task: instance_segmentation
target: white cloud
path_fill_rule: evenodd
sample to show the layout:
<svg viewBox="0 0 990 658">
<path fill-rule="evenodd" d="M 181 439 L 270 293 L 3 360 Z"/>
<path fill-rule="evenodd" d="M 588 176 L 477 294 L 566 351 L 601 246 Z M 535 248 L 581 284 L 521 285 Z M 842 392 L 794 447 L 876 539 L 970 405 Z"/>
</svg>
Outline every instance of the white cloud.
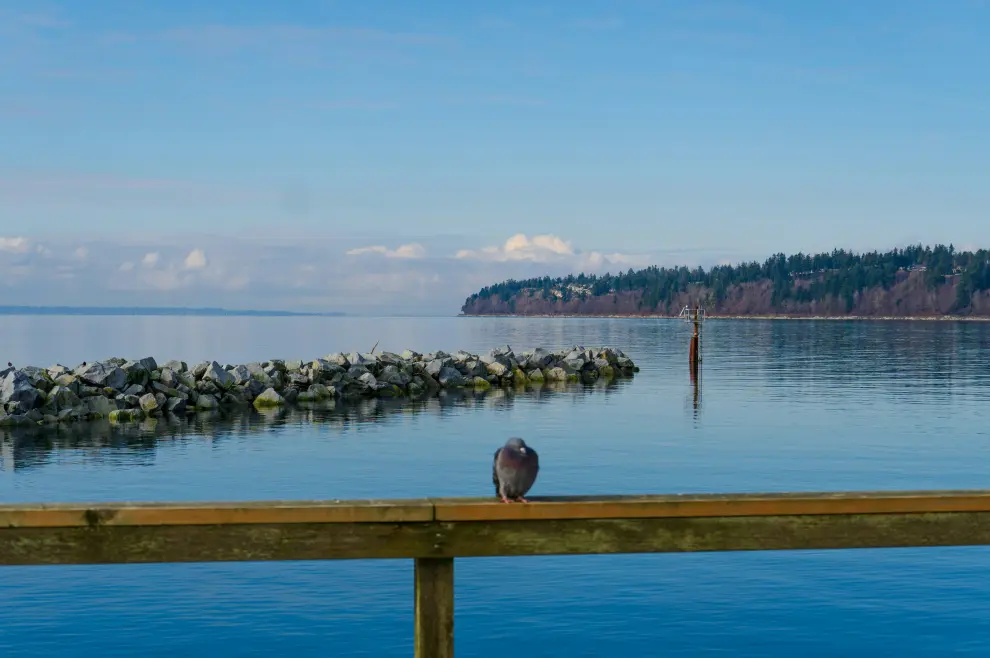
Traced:
<svg viewBox="0 0 990 658">
<path fill-rule="evenodd" d="M 343 239 L 332 242 L 302 238 L 254 239 L 218 236 L 192 235 L 141 239 L 129 236 L 86 243 L 86 258 L 79 258 L 79 243 L 53 236 L 43 239 L 53 254 L 42 261 L 34 248 L 39 242 L 4 240 L 0 258 L 6 304 L 143 306 L 152 303 L 163 306 L 220 306 L 238 308 L 334 311 L 377 314 L 455 314 L 466 297 L 483 286 L 506 279 L 564 275 L 574 272 L 601 273 L 645 265 L 650 258 L 606 250 L 582 251 L 562 237 L 551 235 L 515 235 L 499 245 L 457 251 L 461 247 L 472 247 L 461 238 L 443 237 L 391 246 Z"/>
<path fill-rule="evenodd" d="M 207 265 L 207 259 L 205 253 L 202 249 L 193 249 L 186 257 L 184 261 L 184 267 L 191 270 L 198 269 L 204 269 Z"/>
<path fill-rule="evenodd" d="M 21 237 L 6 237 L 0 236 L 0 251 L 3 251 L 15 253 L 25 253 L 29 251 L 30 247 L 30 242 L 27 238 Z"/>
<path fill-rule="evenodd" d="M 521 233 L 509 237 L 502 246 L 487 246 L 476 250 L 462 249 L 455 254 L 456 259 L 505 263 L 515 261 L 525 261 L 535 263 L 555 263 L 569 266 L 574 270 L 604 271 L 610 266 L 641 266 L 649 263 L 651 257 L 645 254 L 641 255 L 625 254 L 616 252 L 604 253 L 597 251 L 583 252 L 575 249 L 570 242 L 552 234 L 536 235 L 530 238 Z"/>
<path fill-rule="evenodd" d="M 413 243 L 402 245 L 393 250 L 391 250 L 384 246 L 378 245 L 356 248 L 346 251 L 346 255 L 355 256 L 373 254 L 379 254 L 388 258 L 419 259 L 425 258 L 427 254 L 426 250 L 420 243 Z"/>
<path fill-rule="evenodd" d="M 525 234 L 519 233 L 508 238 L 502 246 L 489 246 L 476 250 L 463 249 L 457 252 L 455 257 L 459 259 L 474 259 L 500 262 L 516 260 L 527 260 L 535 262 L 547 262 L 561 257 L 575 255 L 571 244 L 554 235 L 538 235 L 528 238 Z"/>
<path fill-rule="evenodd" d="M 89 251 L 85 246 L 79 246 L 73 253 L 74 257 L 79 260 L 84 260 L 88 257 Z"/>
</svg>

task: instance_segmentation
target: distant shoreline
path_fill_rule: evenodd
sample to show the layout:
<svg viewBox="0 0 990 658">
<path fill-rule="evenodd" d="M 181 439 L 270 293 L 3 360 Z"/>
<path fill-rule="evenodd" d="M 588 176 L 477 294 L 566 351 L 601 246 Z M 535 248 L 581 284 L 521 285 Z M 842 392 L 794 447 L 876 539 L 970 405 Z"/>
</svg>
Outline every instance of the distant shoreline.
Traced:
<svg viewBox="0 0 990 658">
<path fill-rule="evenodd" d="M 704 320 L 765 320 L 798 321 L 921 321 L 930 322 L 935 321 L 968 322 L 990 322 L 990 316 L 852 316 L 767 315 L 726 315 L 706 314 Z M 570 319 L 650 319 L 684 320 L 681 316 L 653 314 L 646 315 L 634 314 L 530 314 L 462 314 L 456 316 L 466 318 L 495 318 Z"/>
<path fill-rule="evenodd" d="M 0 315 L 69 316 L 154 316 L 243 317 L 343 317 L 347 314 L 340 312 L 299 312 L 274 310 L 230 309 L 207 307 L 83 307 L 59 306 L 0 306 Z"/>
</svg>

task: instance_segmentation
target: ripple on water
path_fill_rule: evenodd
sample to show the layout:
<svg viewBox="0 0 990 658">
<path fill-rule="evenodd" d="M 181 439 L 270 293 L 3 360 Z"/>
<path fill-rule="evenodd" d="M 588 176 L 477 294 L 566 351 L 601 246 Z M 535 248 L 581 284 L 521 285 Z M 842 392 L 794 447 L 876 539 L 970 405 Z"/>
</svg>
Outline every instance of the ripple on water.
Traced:
<svg viewBox="0 0 990 658">
<path fill-rule="evenodd" d="M 0 433 L 0 496 L 4 501 L 282 499 L 489 495 L 492 450 L 511 434 L 521 434 L 541 452 L 542 470 L 534 494 L 580 494 L 725 491 L 984 488 L 990 468 L 990 429 L 985 421 L 990 382 L 986 359 L 990 325 L 961 323 L 711 321 L 704 327 L 704 361 L 697 402 L 687 369 L 687 324 L 652 320 L 281 318 L 242 321 L 237 332 L 219 331 L 219 318 L 63 318 L 55 331 L 50 318 L 0 317 L 4 345 L 17 363 L 75 362 L 112 354 L 242 362 L 278 356 L 315 356 L 338 350 L 367 349 L 440 349 L 611 344 L 626 350 L 643 369 L 632 381 L 608 390 L 575 388 L 541 395 L 493 395 L 419 404 L 383 402 L 295 414 L 276 420 L 252 414 L 220 423 L 143 427 L 111 432 L 107 426 L 40 439 Z M 990 650 L 990 594 L 984 574 L 990 565 L 988 548 L 711 554 L 501 558 L 459 561 L 457 568 L 457 655 L 501 656 L 508 641 L 524 656 L 667 655 L 730 654 L 735 656 L 987 654 Z M 412 636 L 412 566 L 409 562 L 358 562 L 4 568 L 0 587 L 4 610 L 0 646 L 4 656 L 273 655 L 409 656 Z M 280 354 L 289 335 L 298 354 Z"/>
</svg>

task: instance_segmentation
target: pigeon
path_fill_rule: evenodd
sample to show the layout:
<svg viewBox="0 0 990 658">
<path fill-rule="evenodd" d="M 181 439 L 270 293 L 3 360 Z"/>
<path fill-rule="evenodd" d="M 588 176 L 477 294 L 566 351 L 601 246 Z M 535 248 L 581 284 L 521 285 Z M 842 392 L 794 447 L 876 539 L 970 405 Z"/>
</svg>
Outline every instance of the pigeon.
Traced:
<svg viewBox="0 0 990 658">
<path fill-rule="evenodd" d="M 512 436 L 505 445 L 494 452 L 492 478 L 496 492 L 496 496 L 506 503 L 513 501 L 528 502 L 524 497 L 536 480 L 539 469 L 539 461 L 537 452 L 527 445 L 522 438 Z"/>
</svg>

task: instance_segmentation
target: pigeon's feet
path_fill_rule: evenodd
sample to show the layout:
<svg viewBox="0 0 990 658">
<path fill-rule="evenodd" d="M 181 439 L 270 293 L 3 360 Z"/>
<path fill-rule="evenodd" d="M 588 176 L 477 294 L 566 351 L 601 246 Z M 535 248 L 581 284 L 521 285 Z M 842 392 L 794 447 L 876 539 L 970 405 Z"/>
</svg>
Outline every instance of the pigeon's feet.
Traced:
<svg viewBox="0 0 990 658">
<path fill-rule="evenodd" d="M 506 496 L 502 495 L 501 497 L 501 501 L 504 503 L 511 503 L 512 501 L 508 498 Z"/>
<path fill-rule="evenodd" d="M 528 503 L 529 501 L 525 498 L 521 496 L 517 498 L 517 500 L 522 503 Z"/>
</svg>

